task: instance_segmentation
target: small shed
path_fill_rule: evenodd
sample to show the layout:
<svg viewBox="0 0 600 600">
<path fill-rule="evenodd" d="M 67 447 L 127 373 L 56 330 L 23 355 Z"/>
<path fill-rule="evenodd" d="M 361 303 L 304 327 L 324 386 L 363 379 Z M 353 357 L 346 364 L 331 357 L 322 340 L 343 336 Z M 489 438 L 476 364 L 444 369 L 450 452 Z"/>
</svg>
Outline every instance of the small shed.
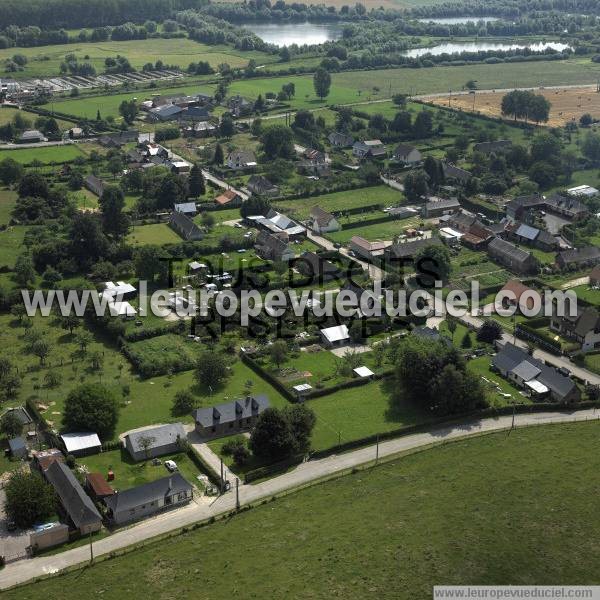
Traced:
<svg viewBox="0 0 600 600">
<path fill-rule="evenodd" d="M 311 385 L 306 383 L 302 384 L 299 384 L 292 387 L 298 399 L 299 400 L 303 399 L 306 395 L 308 393 L 313 389 Z"/>
<path fill-rule="evenodd" d="M 11 455 L 15 458 L 26 458 L 28 454 L 28 450 L 24 438 L 19 436 L 8 440 Z"/>
<path fill-rule="evenodd" d="M 108 484 L 101 473 L 94 472 L 86 474 L 86 487 L 93 497 L 101 500 L 114 494 L 115 490 Z"/>
<path fill-rule="evenodd" d="M 83 456 L 98 453 L 101 449 L 101 443 L 97 434 L 92 432 L 75 432 L 61 435 L 61 439 L 65 445 L 66 453 L 75 456 Z"/>
<path fill-rule="evenodd" d="M 370 378 L 375 374 L 368 367 L 364 366 L 359 366 L 361 367 L 354 368 L 353 371 L 356 376 L 360 378 Z"/>
</svg>

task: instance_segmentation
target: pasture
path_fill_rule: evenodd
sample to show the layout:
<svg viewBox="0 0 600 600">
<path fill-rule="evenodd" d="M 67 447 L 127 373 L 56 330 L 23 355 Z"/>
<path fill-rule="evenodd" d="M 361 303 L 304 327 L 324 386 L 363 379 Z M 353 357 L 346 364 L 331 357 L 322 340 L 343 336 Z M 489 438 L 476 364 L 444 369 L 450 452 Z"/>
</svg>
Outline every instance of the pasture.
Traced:
<svg viewBox="0 0 600 600">
<path fill-rule="evenodd" d="M 24 165 L 28 165 L 36 161 L 46 164 L 59 164 L 69 162 L 84 155 L 78 144 L 67 144 L 65 145 L 59 145 L 39 147 L 25 148 L 4 149 L 0 150 L 0 162 L 6 158 L 10 158 Z"/>
<path fill-rule="evenodd" d="M 583 114 L 588 113 L 595 117 L 600 119 L 600 95 L 597 91 L 595 85 L 578 88 L 542 89 L 536 91 L 536 93 L 542 95 L 551 102 L 550 117 L 547 126 L 560 127 L 571 121 L 577 122 Z M 438 105 L 449 106 L 457 110 L 495 117 L 501 117 L 501 104 L 504 93 L 499 91 L 497 92 L 477 92 L 473 94 L 464 94 L 445 97 L 436 97 L 427 100 L 433 104 Z"/>
<path fill-rule="evenodd" d="M 192 62 L 207 61 L 215 69 L 220 63 L 226 63 L 233 67 L 245 67 L 251 57 L 262 63 L 269 61 L 270 56 L 260 52 L 239 52 L 228 46 L 209 46 L 184 38 L 164 39 L 151 39 L 64 44 L 24 48 L 10 48 L 0 50 L 0 61 L 10 58 L 16 53 L 26 56 L 28 60 L 24 70 L 10 75 L 20 77 L 58 76 L 60 72 L 60 64 L 64 62 L 66 54 L 74 54 L 79 62 L 90 62 L 99 74 L 105 70 L 104 60 L 109 57 L 113 58 L 119 55 L 127 57 L 133 67 L 140 70 L 145 63 L 154 63 L 160 59 L 167 65 L 175 65 L 184 69 Z"/>
</svg>

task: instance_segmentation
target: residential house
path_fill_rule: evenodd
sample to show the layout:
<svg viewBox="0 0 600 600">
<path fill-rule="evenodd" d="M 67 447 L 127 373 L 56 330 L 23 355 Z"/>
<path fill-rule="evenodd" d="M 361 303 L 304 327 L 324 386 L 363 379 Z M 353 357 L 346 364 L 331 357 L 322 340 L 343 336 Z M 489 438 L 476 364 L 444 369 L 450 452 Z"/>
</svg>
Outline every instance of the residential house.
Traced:
<svg viewBox="0 0 600 600">
<path fill-rule="evenodd" d="M 470 172 L 466 170 L 444 161 L 442 164 L 443 175 L 445 180 L 454 181 L 463 185 L 467 183 L 473 175 Z"/>
<path fill-rule="evenodd" d="M 596 246 L 590 246 L 586 247 L 570 249 L 559 252 L 556 257 L 556 263 L 560 269 L 566 269 L 575 270 L 594 266 L 600 263 L 600 248 Z"/>
<path fill-rule="evenodd" d="M 534 255 L 506 241 L 496 237 L 488 245 L 487 251 L 489 256 L 496 262 L 505 267 L 513 273 L 523 275 L 536 273 L 540 265 Z"/>
<path fill-rule="evenodd" d="M 71 525 L 83 535 L 100 530 L 102 523 L 102 518 L 91 499 L 85 492 L 81 485 L 69 467 L 61 462 L 53 461 L 45 471 L 45 477 L 53 487 L 60 501 L 63 511 L 68 518 Z"/>
<path fill-rule="evenodd" d="M 237 95 L 229 98 L 227 102 L 227 106 L 229 110 L 233 115 L 233 116 L 238 117 L 251 114 L 254 109 L 254 103 L 246 99 L 239 95 Z"/>
<path fill-rule="evenodd" d="M 33 457 L 32 466 L 36 468 L 42 475 L 49 468 L 52 463 L 57 462 L 65 462 L 65 455 L 58 449 L 52 448 L 41 451 L 33 451 L 32 454 Z"/>
<path fill-rule="evenodd" d="M 287 262 L 295 258 L 295 253 L 289 243 L 289 239 L 285 233 L 280 233 L 274 234 L 263 230 L 258 233 L 255 245 L 256 252 L 258 256 L 264 259 L 279 262 Z"/>
<path fill-rule="evenodd" d="M 540 194 L 535 194 L 519 196 L 508 202 L 505 207 L 507 218 L 514 222 L 527 221 L 531 221 L 530 214 L 532 210 L 541 209 L 545 204 L 545 198 Z"/>
<path fill-rule="evenodd" d="M 135 461 L 140 461 L 178 452 L 182 449 L 182 443 L 187 439 L 185 431 L 181 423 L 172 423 L 130 432 L 124 436 L 124 446 Z"/>
<path fill-rule="evenodd" d="M 44 134 L 37 130 L 25 130 L 18 139 L 18 143 L 34 143 L 47 142 L 48 138 L 43 135 Z"/>
<path fill-rule="evenodd" d="M 251 169 L 257 166 L 257 162 L 255 154 L 251 151 L 247 150 L 234 150 L 227 156 L 226 161 L 228 168 L 235 170 Z"/>
<path fill-rule="evenodd" d="M 309 225 L 312 230 L 319 234 L 338 231 L 342 228 L 338 220 L 330 213 L 317 206 L 312 206 L 310 213 Z"/>
<path fill-rule="evenodd" d="M 481 153 L 487 155 L 494 153 L 496 154 L 500 153 L 505 152 L 511 149 L 512 145 L 512 140 L 498 140 L 496 141 L 482 142 L 474 144 L 473 148 L 473 152 Z"/>
<path fill-rule="evenodd" d="M 556 402 L 566 403 L 575 402 L 580 399 L 580 392 L 574 381 L 562 374 L 555 368 L 546 364 L 530 355 L 526 350 L 510 343 L 506 343 L 502 349 L 492 358 L 492 369 L 499 373 L 520 388 L 524 389 L 537 399 L 549 398 Z"/>
<path fill-rule="evenodd" d="M 579 221 L 588 216 L 589 214 L 589 209 L 580 201 L 570 196 L 566 196 L 559 193 L 556 193 L 545 199 L 545 206 L 547 210 L 564 217 L 572 221 Z"/>
<path fill-rule="evenodd" d="M 183 112 L 182 108 L 174 104 L 166 104 L 153 108 L 148 111 L 148 117 L 151 121 L 158 122 L 164 122 L 174 120 Z"/>
<path fill-rule="evenodd" d="M 174 211 L 181 213 L 187 216 L 192 217 L 197 214 L 197 208 L 195 202 L 188 202 L 184 203 L 178 203 L 174 204 Z"/>
<path fill-rule="evenodd" d="M 432 237 L 400 243 L 390 245 L 385 251 L 385 260 L 386 264 L 400 263 L 400 265 L 413 259 L 416 254 L 424 248 L 431 246 L 441 246 L 442 244 L 441 240 L 437 237 Z"/>
<path fill-rule="evenodd" d="M 344 324 L 326 328 L 320 330 L 320 333 L 323 344 L 329 347 L 346 344 L 350 339 L 349 332 L 347 325 Z"/>
<path fill-rule="evenodd" d="M 67 455 L 71 455 L 76 457 L 89 455 L 97 453 L 101 451 L 101 442 L 97 434 L 92 432 L 74 432 L 72 433 L 65 433 L 60 436 L 65 446 Z"/>
<path fill-rule="evenodd" d="M 358 256 L 368 260 L 372 260 L 377 257 L 383 256 L 385 248 L 390 244 L 388 242 L 382 241 L 369 242 L 369 241 L 359 236 L 352 236 L 348 243 L 348 247 Z"/>
<path fill-rule="evenodd" d="M 262 175 L 253 175 L 249 179 L 246 188 L 254 195 L 270 197 L 279 195 L 279 188 Z"/>
<path fill-rule="evenodd" d="M 90 174 L 85 178 L 84 182 L 84 186 L 90 191 L 94 194 L 99 197 L 104 193 L 105 187 L 105 183 L 100 179 L 94 175 Z"/>
<path fill-rule="evenodd" d="M 589 283 L 591 287 L 596 288 L 600 287 L 600 265 L 596 265 L 592 270 L 590 273 L 589 279 L 590 279 Z"/>
<path fill-rule="evenodd" d="M 462 235 L 460 240 L 463 245 L 476 250 L 483 248 L 494 236 L 493 232 L 473 215 L 461 211 L 452 215 L 445 221 L 445 225 L 459 231 Z"/>
<path fill-rule="evenodd" d="M 79 139 L 83 137 L 84 135 L 84 131 L 82 128 L 78 127 L 73 127 L 67 131 L 67 133 L 70 139 Z"/>
<path fill-rule="evenodd" d="M 385 146 L 381 140 L 376 139 L 374 140 L 360 140 L 355 142 L 352 147 L 353 155 L 360 159 L 369 158 L 385 158 L 386 154 Z"/>
<path fill-rule="evenodd" d="M 226 190 L 214 199 L 215 204 L 220 206 L 229 205 L 233 207 L 241 205 L 242 201 L 242 197 L 238 193 L 238 192 L 232 189 L 228 189 L 230 190 Z"/>
<path fill-rule="evenodd" d="M 179 175 L 189 173 L 191 169 L 191 164 L 186 161 L 182 160 L 170 160 L 165 166 L 169 167 L 172 172 Z"/>
<path fill-rule="evenodd" d="M 190 125 L 184 125 L 182 129 L 184 136 L 198 138 L 203 138 L 213 136 L 216 134 L 217 128 L 214 124 L 208 121 L 197 121 L 199 122 L 194 122 Z"/>
<path fill-rule="evenodd" d="M 185 241 L 197 241 L 203 239 L 204 235 L 197 225 L 188 217 L 182 213 L 175 211 L 170 214 L 169 226 L 181 236 Z"/>
<path fill-rule="evenodd" d="M 559 246 L 558 240 L 548 232 L 526 224 L 515 224 L 507 230 L 507 236 L 514 241 L 538 248 L 544 251 L 551 251 L 556 250 Z"/>
<path fill-rule="evenodd" d="M 573 340 L 579 344 L 583 352 L 591 351 L 600 348 L 600 315 L 597 309 L 591 306 L 583 307 L 578 304 L 574 315 L 570 314 L 569 305 L 567 304 L 565 310 L 565 315 L 560 316 L 553 314 L 550 323 L 550 329 L 557 332 L 564 337 Z"/>
<path fill-rule="evenodd" d="M 460 203 L 457 198 L 443 199 L 433 199 L 431 198 L 425 205 L 422 210 L 422 214 L 424 218 L 431 218 L 440 216 L 446 214 L 450 214 L 459 210 L 461 207 Z"/>
<path fill-rule="evenodd" d="M 116 493 L 114 489 L 109 485 L 101 473 L 87 473 L 85 480 L 85 488 L 96 501 L 102 501 Z"/>
<path fill-rule="evenodd" d="M 285 232 L 290 241 L 301 240 L 306 238 L 307 234 L 307 229 L 285 215 L 272 209 L 268 213 L 266 217 L 262 216 L 252 216 L 248 218 L 248 221 L 260 230 L 265 230 L 274 234 Z"/>
<path fill-rule="evenodd" d="M 21 425 L 22 431 L 34 423 L 26 408 L 22 406 L 18 407 L 14 407 L 8 408 L 1 414 L 0 421 L 9 413 L 15 417 Z"/>
<path fill-rule="evenodd" d="M 212 407 L 196 409 L 193 413 L 196 432 L 204 438 L 215 438 L 252 429 L 261 413 L 271 405 L 266 395 L 249 396 L 249 395 L 244 398 L 235 400 Z"/>
<path fill-rule="evenodd" d="M 161 511 L 189 503 L 193 497 L 193 487 L 180 473 L 176 472 L 168 476 L 127 490 L 120 491 L 104 499 L 107 509 L 107 517 L 110 522 L 116 525 L 120 525 L 138 520 L 155 514 Z"/>
<path fill-rule="evenodd" d="M 328 139 L 331 145 L 335 147 L 342 148 L 348 147 L 352 146 L 354 142 L 354 138 L 349 134 L 342 132 L 333 132 L 329 134 Z"/>
<path fill-rule="evenodd" d="M 293 266 L 304 276 L 311 277 L 312 282 L 321 283 L 339 277 L 341 280 L 342 270 L 337 266 L 331 262 L 325 259 L 317 253 L 308 251 L 302 254 L 294 260 Z"/>
<path fill-rule="evenodd" d="M 418 149 L 410 145 L 401 143 L 396 146 L 393 152 L 393 158 L 397 161 L 405 165 L 413 166 L 422 162 L 422 155 Z"/>
<path fill-rule="evenodd" d="M 515 296 L 512 298 L 504 297 L 502 303 L 503 307 L 507 308 L 510 306 L 519 306 L 522 302 L 522 298 L 526 303 L 526 307 L 529 309 L 533 308 L 534 302 L 533 298 L 529 297 L 523 299 L 524 294 L 534 291 L 520 281 L 515 279 L 510 279 L 498 293 L 501 294 L 507 292 Z"/>
<path fill-rule="evenodd" d="M 122 300 L 133 299 L 137 294 L 137 289 L 132 284 L 121 281 L 117 281 L 116 285 L 113 281 L 108 281 L 103 283 L 103 287 L 102 296 L 109 297 L 113 300 L 115 299 Z"/>
</svg>

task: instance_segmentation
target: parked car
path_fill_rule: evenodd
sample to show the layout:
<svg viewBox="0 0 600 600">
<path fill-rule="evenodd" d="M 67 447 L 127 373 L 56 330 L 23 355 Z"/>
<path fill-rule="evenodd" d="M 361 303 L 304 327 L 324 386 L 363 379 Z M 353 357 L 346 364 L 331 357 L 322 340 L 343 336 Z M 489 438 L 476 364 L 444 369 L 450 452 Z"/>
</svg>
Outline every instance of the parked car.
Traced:
<svg viewBox="0 0 600 600">
<path fill-rule="evenodd" d="M 178 469 L 176 462 L 172 460 L 166 460 L 164 463 L 165 467 L 171 472 L 177 471 Z"/>
</svg>

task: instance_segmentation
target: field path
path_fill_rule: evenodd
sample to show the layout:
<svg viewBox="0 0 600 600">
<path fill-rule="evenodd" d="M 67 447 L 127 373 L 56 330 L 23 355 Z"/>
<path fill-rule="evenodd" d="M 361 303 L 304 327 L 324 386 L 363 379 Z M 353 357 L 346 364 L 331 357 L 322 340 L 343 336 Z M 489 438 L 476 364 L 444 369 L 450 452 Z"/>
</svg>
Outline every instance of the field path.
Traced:
<svg viewBox="0 0 600 600">
<path fill-rule="evenodd" d="M 593 409 L 578 411 L 548 412 L 472 420 L 459 424 L 433 429 L 428 432 L 408 435 L 340 455 L 334 455 L 318 460 L 304 462 L 291 471 L 256 485 L 247 485 L 239 488 L 239 505 L 256 503 L 280 493 L 317 482 L 322 479 L 342 473 L 356 467 L 373 463 L 377 456 L 381 459 L 409 451 L 445 442 L 496 431 L 510 431 L 514 427 L 518 427 L 567 422 L 596 420 L 600 419 L 600 413 Z M 234 484 L 233 490 L 219 497 L 212 502 L 193 502 L 183 508 L 168 512 L 115 533 L 94 543 L 94 555 L 98 556 L 122 549 L 203 520 L 230 512 L 236 508 L 236 493 Z M 55 573 L 63 569 L 88 562 L 90 555 L 89 546 L 83 546 L 50 556 L 43 556 L 10 564 L 0 571 L 0 588 L 7 588 L 40 576 Z"/>
</svg>

